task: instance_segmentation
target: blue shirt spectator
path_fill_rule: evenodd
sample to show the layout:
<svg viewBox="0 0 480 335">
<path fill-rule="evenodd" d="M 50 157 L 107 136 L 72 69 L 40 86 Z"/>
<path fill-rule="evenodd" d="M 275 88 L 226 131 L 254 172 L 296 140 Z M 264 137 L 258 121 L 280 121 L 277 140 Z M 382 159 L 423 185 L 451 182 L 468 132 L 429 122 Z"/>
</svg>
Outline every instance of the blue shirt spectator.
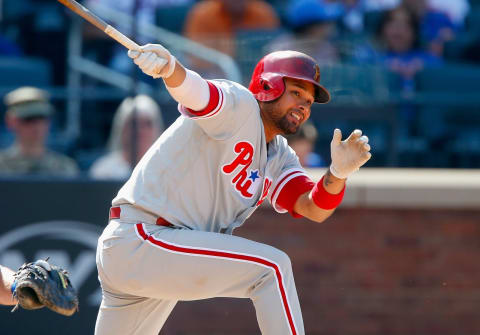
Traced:
<svg viewBox="0 0 480 335">
<path fill-rule="evenodd" d="M 405 7 L 398 7 L 385 13 L 381 21 L 378 32 L 378 36 L 383 50 L 378 54 L 378 60 L 384 64 L 388 69 L 399 74 L 403 81 L 402 85 L 405 92 L 414 91 L 414 83 L 413 79 L 416 73 L 426 66 L 435 66 L 441 64 L 441 59 L 421 49 L 419 37 L 419 25 L 414 14 Z"/>
<path fill-rule="evenodd" d="M 381 58 L 381 60 L 385 66 L 393 72 L 399 73 L 403 80 L 402 84 L 404 92 L 411 92 L 415 89 L 414 84 L 414 77 L 416 73 L 425 67 L 441 65 L 442 61 L 439 58 L 422 50 L 417 49 L 413 49 L 402 52 L 387 51 Z"/>
<path fill-rule="evenodd" d="M 453 40 L 457 31 L 457 28 L 447 14 L 429 7 L 427 0 L 403 0 L 403 5 L 415 14 L 420 26 L 419 30 L 422 41 L 427 45 L 430 52 L 438 56 L 442 57 L 445 42 Z"/>
</svg>

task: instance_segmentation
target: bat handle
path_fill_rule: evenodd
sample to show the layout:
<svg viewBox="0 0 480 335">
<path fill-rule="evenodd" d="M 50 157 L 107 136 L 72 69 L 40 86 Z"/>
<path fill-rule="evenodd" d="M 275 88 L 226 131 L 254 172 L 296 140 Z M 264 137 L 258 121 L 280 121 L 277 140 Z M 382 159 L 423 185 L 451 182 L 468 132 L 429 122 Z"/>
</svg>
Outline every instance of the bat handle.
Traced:
<svg viewBox="0 0 480 335">
<path fill-rule="evenodd" d="M 107 26 L 104 31 L 105 33 L 130 50 L 140 51 L 140 46 L 129 38 L 110 25 L 107 25 Z"/>
</svg>

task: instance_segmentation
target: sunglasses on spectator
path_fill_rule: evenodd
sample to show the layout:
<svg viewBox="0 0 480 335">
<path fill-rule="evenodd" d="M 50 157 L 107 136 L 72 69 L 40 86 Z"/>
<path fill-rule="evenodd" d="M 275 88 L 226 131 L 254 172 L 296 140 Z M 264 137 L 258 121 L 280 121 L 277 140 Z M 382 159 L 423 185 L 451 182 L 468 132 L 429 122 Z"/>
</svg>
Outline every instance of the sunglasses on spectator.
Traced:
<svg viewBox="0 0 480 335">
<path fill-rule="evenodd" d="M 40 120 L 46 120 L 49 118 L 46 116 L 32 116 L 30 117 L 22 118 L 18 119 L 23 123 L 33 123 Z"/>
</svg>

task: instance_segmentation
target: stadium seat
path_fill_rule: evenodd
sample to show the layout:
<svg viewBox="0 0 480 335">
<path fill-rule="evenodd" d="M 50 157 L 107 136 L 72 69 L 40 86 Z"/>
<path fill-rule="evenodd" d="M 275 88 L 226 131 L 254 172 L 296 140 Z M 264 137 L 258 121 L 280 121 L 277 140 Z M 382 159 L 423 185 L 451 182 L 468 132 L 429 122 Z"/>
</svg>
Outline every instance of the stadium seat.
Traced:
<svg viewBox="0 0 480 335">
<path fill-rule="evenodd" d="M 0 57 L 0 89 L 5 93 L 9 90 L 14 89 L 20 86 L 25 86 L 46 87 L 51 85 L 51 76 L 52 72 L 50 63 L 42 59 L 25 57 L 20 58 L 16 57 Z"/>
<path fill-rule="evenodd" d="M 460 34 L 453 40 L 449 41 L 444 44 L 444 57 L 447 61 L 452 62 L 457 62 L 461 61 L 464 56 L 465 51 L 474 43 L 476 39 L 480 32 L 476 33 L 468 31 Z"/>
<path fill-rule="evenodd" d="M 156 23 L 158 26 L 176 33 L 181 34 L 183 30 L 185 18 L 190 10 L 192 6 L 191 4 L 187 4 L 183 5 L 173 5 L 166 8 L 159 7 L 156 11 Z"/>
<path fill-rule="evenodd" d="M 370 162 L 370 166 L 382 166 L 395 164 L 395 136 L 398 132 L 397 117 L 396 111 L 390 100 L 390 96 L 396 93 L 397 77 L 382 67 L 372 66 L 363 66 L 348 64 L 338 64 L 321 67 L 321 82 L 330 92 L 332 96 L 331 102 L 326 105 L 314 105 L 312 109 L 311 118 L 320 133 L 317 143 L 317 149 L 322 156 L 328 155 L 329 146 L 324 144 L 330 142 L 333 129 L 339 127 L 346 137 L 350 132 L 356 128 L 362 129 L 368 136 L 372 145 L 372 151 L 374 159 Z"/>
<path fill-rule="evenodd" d="M 369 11 L 364 14 L 364 30 L 373 36 L 376 35 L 378 29 L 382 18 L 384 14 L 384 11 Z"/>
<path fill-rule="evenodd" d="M 390 73 L 382 67 L 366 65 L 362 66 L 350 64 L 335 64 L 337 65 L 321 66 L 321 83 L 329 89 L 332 95 L 332 102 L 341 103 L 345 101 L 362 104 L 366 103 L 376 103 L 386 101 L 389 97 L 392 91 L 395 91 L 395 86 Z"/>
<path fill-rule="evenodd" d="M 9 23 L 15 22 L 16 20 L 20 19 L 33 12 L 33 5 L 31 0 L 17 0 L 15 1 L 4 1 L 0 2 L 0 8 L 2 12 L 2 21 Z"/>
<path fill-rule="evenodd" d="M 473 93 L 478 92 L 478 84 L 480 80 L 480 66 L 460 64 L 445 64 L 443 67 L 426 68 L 418 73 L 416 77 L 416 87 L 419 92 L 432 93 L 438 93 L 443 94 L 449 92 L 453 92 L 451 88 L 455 88 L 455 92 Z"/>
<path fill-rule="evenodd" d="M 477 4 L 475 5 L 472 4 L 472 7 L 467 15 L 465 20 L 465 24 L 467 32 L 477 35 L 477 36 L 480 35 L 480 1 L 477 1 Z"/>
<path fill-rule="evenodd" d="M 420 106 L 417 127 L 430 142 L 430 155 L 447 155 L 459 157 L 460 161 L 467 162 L 471 160 L 463 159 L 468 156 L 480 157 L 480 146 L 470 144 L 480 142 L 480 96 L 478 96 L 478 84 L 480 80 L 480 66 L 460 64 L 448 64 L 438 68 L 427 68 L 417 74 L 416 79 L 417 89 Z M 472 167 L 467 164 L 462 167 Z"/>
</svg>

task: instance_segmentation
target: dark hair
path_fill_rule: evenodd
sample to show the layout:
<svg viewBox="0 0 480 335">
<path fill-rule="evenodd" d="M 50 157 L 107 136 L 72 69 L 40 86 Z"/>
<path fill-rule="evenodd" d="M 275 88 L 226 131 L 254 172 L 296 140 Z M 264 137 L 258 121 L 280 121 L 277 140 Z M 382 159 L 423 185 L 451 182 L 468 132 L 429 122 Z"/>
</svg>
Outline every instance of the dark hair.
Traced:
<svg viewBox="0 0 480 335">
<path fill-rule="evenodd" d="M 384 12 L 377 27 L 376 36 L 378 40 L 382 40 L 383 31 L 387 23 L 392 20 L 394 14 L 399 11 L 403 11 L 407 14 L 410 26 L 412 30 L 414 39 L 412 47 L 415 48 L 419 48 L 421 43 L 420 34 L 420 25 L 416 15 L 413 11 L 408 8 L 404 6 L 399 6 Z"/>
</svg>

